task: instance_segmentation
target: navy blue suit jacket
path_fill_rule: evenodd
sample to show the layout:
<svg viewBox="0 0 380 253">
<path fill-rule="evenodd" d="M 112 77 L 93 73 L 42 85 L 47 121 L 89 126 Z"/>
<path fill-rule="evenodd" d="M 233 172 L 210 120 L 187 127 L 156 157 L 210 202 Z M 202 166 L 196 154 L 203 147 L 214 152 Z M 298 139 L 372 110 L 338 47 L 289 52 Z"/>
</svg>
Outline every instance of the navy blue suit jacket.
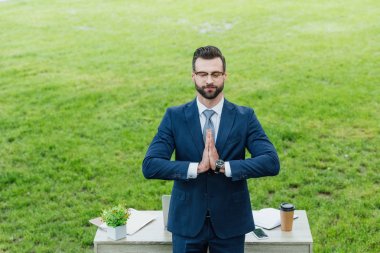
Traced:
<svg viewBox="0 0 380 253">
<path fill-rule="evenodd" d="M 190 162 L 201 162 L 204 145 L 196 100 L 180 106 L 168 108 L 155 136 L 147 151 L 142 167 L 144 176 L 149 179 L 155 179 L 174 180 L 168 222 L 168 230 L 179 235 L 192 237 L 198 234 L 203 226 L 207 210 L 209 212 L 216 235 L 222 239 L 242 235 L 253 230 L 254 226 L 249 193 L 246 179 L 267 176 L 272 176 L 278 174 L 280 167 L 279 160 L 275 149 L 263 130 L 252 109 L 236 105 L 225 100 L 224 102 L 216 144 L 215 143 L 220 159 L 230 162 L 232 177 L 227 177 L 223 174 L 216 174 L 209 172 L 199 174 L 196 179 L 187 179 L 187 173 Z M 246 148 L 251 154 L 251 158 L 245 159 Z M 170 161 L 174 150 L 175 152 L 175 161 Z"/>
</svg>

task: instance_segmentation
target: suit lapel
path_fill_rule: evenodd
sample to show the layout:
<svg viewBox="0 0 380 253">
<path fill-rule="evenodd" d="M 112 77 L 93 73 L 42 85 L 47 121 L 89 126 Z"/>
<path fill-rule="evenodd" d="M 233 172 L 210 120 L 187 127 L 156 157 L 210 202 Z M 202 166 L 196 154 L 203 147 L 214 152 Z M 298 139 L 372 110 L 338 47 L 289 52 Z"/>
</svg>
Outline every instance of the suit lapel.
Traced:
<svg viewBox="0 0 380 253">
<path fill-rule="evenodd" d="M 188 127 L 195 145 L 201 157 L 202 157 L 203 152 L 204 148 L 203 136 L 201 130 L 199 115 L 198 106 L 197 108 L 196 100 L 194 100 L 185 106 L 184 111 L 187 124 L 187 128 Z"/>
<path fill-rule="evenodd" d="M 225 99 L 222 111 L 221 119 L 216 143 L 216 147 L 221 157 L 221 159 L 223 159 L 222 154 L 223 156 L 223 148 L 227 140 L 233 125 L 235 119 L 236 113 L 234 105 L 226 100 Z"/>
</svg>

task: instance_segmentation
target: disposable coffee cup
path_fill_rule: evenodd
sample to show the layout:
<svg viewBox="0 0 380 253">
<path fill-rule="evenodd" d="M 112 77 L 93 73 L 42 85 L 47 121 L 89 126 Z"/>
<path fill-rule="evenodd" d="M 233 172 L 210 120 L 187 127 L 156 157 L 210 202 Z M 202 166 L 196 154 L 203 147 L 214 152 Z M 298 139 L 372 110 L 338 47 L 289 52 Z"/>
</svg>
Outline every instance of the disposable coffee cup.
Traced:
<svg viewBox="0 0 380 253">
<path fill-rule="evenodd" d="M 287 203 L 281 203 L 280 207 L 281 225 L 281 230 L 284 231 L 292 231 L 294 215 L 294 212 L 295 208 L 293 204 Z"/>
<path fill-rule="evenodd" d="M 163 221 L 165 229 L 167 229 L 168 218 L 168 214 L 170 203 L 171 195 L 163 195 L 162 198 L 162 207 L 163 217 Z"/>
</svg>

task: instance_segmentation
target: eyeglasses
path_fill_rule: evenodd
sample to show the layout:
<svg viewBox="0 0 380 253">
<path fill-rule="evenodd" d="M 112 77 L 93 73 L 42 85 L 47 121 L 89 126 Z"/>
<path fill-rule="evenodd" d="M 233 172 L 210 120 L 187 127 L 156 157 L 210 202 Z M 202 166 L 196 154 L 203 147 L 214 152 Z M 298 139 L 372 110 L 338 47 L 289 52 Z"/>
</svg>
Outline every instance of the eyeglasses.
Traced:
<svg viewBox="0 0 380 253">
<path fill-rule="evenodd" d="M 221 78 L 225 73 L 223 72 L 214 72 L 210 73 L 206 72 L 199 71 L 201 72 L 195 72 L 194 74 L 198 77 L 203 80 L 207 80 L 208 76 L 210 75 L 212 80 L 216 81 L 217 80 Z"/>
</svg>

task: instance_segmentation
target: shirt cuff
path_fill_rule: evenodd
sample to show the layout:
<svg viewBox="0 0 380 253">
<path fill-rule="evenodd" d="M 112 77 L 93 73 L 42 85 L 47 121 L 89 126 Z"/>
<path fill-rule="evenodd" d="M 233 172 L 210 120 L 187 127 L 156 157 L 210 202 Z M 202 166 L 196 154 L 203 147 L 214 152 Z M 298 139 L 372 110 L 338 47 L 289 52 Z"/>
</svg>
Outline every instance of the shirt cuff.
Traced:
<svg viewBox="0 0 380 253">
<path fill-rule="evenodd" d="M 230 163 L 229 162 L 225 162 L 224 167 L 225 165 L 225 176 L 227 177 L 231 177 L 232 175 L 231 174 L 231 170 Z"/>
<path fill-rule="evenodd" d="M 187 179 L 193 179 L 197 178 L 197 171 L 199 163 L 190 163 L 188 169 L 187 175 Z"/>
</svg>

